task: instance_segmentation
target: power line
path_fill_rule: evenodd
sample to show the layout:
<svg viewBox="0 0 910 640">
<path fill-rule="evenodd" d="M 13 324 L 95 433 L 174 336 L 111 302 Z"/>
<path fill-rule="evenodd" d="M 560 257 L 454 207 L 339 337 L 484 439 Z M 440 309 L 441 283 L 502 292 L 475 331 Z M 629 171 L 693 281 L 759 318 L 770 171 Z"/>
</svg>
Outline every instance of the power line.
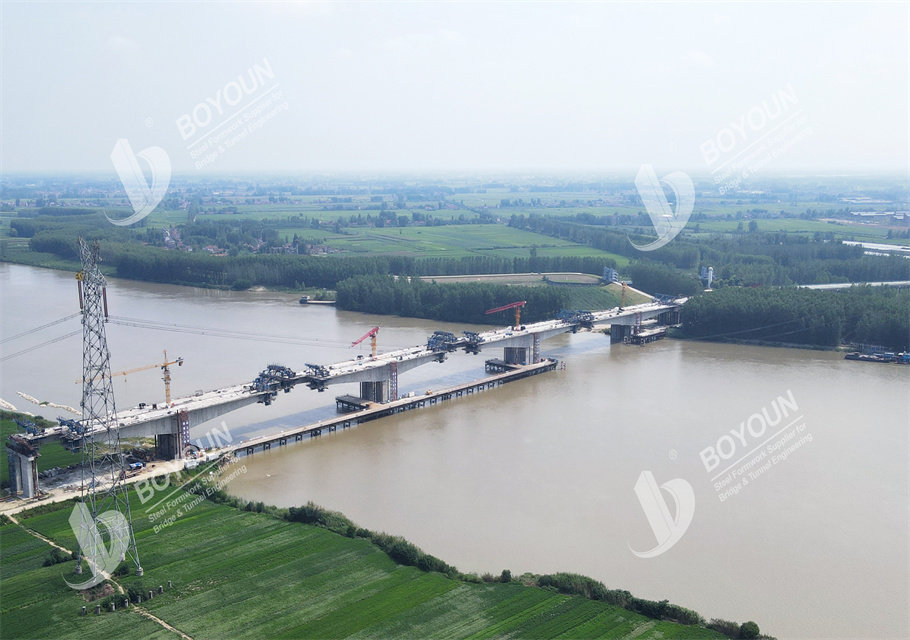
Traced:
<svg viewBox="0 0 910 640">
<path fill-rule="evenodd" d="M 346 341 L 311 338 L 304 338 L 254 332 L 244 332 L 235 330 L 221 329 L 174 323 L 167 323 L 120 316 L 110 316 L 111 323 L 130 327 L 208 336 L 215 337 L 306 346 L 343 347 L 349 347 L 350 343 Z"/>
<path fill-rule="evenodd" d="M 69 320 L 81 316 L 81 311 L 68 316 L 28 330 L 15 335 L 6 337 L 0 340 L 0 344 L 3 344 L 31 334 Z"/>
<path fill-rule="evenodd" d="M 702 340 L 703 339 L 710 339 L 719 337 L 723 337 L 752 332 L 788 324 L 802 320 L 804 318 L 797 318 L 795 319 L 789 320 L 764 326 L 729 332 L 716 334 L 705 336 L 693 336 L 694 339 Z"/>
<path fill-rule="evenodd" d="M 82 329 L 78 329 L 72 332 L 44 342 L 11 354 L 4 355 L 0 360 L 0 362 L 4 362 L 12 358 L 19 356 L 60 341 L 65 339 L 82 333 Z"/>
</svg>

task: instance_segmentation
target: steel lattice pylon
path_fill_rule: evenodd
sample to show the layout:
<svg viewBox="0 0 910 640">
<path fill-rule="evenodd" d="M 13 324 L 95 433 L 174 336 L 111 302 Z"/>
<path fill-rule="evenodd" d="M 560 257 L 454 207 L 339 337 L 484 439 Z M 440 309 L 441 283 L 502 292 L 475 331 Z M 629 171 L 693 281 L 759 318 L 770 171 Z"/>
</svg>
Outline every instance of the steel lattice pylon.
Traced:
<svg viewBox="0 0 910 640">
<path fill-rule="evenodd" d="M 98 516 L 108 511 L 116 511 L 124 516 L 127 531 L 109 532 L 109 535 L 117 535 L 128 541 L 126 551 L 135 565 L 138 576 L 143 575 L 132 527 L 128 491 L 124 480 L 126 467 L 121 448 L 110 368 L 110 356 L 106 339 L 105 324 L 107 316 L 106 282 L 98 267 L 99 257 L 99 246 L 97 241 L 90 245 L 80 237 L 79 242 L 83 270 L 77 276 L 81 291 L 83 335 L 83 374 L 82 425 L 86 432 L 82 443 L 82 499 L 87 508 L 83 513 L 92 517 L 91 521 L 82 520 L 80 526 L 91 531 L 97 531 Z M 81 562 L 86 551 L 80 547 L 78 554 L 77 571 L 81 571 Z"/>
</svg>

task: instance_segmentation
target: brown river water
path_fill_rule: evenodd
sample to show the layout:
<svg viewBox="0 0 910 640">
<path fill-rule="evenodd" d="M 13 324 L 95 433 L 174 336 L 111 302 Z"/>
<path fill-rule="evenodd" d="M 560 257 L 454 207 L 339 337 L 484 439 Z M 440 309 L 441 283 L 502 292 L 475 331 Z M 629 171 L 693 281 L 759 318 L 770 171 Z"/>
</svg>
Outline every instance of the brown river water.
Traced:
<svg viewBox="0 0 910 640">
<path fill-rule="evenodd" d="M 642 347 L 611 345 L 602 334 L 580 333 L 547 340 L 541 352 L 565 362 L 565 368 L 464 398 L 385 419 L 242 459 L 248 471 L 232 481 L 227 490 L 245 498 L 287 507 L 311 501 L 342 512 L 363 527 L 399 534 L 465 572 L 579 572 L 651 600 L 667 599 L 711 617 L 758 622 L 763 632 L 782 638 L 908 638 L 908 569 L 910 367 L 853 362 L 830 352 L 665 340 Z M 113 280 L 108 287 L 111 315 L 174 324 L 170 332 L 111 324 L 108 333 L 114 371 L 160 362 L 163 348 L 186 363 L 172 372 L 174 396 L 252 380 L 267 364 L 276 362 L 300 369 L 307 362 L 325 364 L 368 353 L 369 346 L 349 348 L 351 342 L 379 324 L 379 350 L 421 344 L 434 329 L 462 330 L 468 326 L 337 311 L 332 307 L 298 306 L 296 295 L 228 292 Z M 82 339 L 77 335 L 11 358 L 0 364 L 0 397 L 19 408 L 52 418 L 65 412 L 33 406 L 16 393 L 78 407 Z M 0 263 L 3 339 L 78 311 L 74 274 Z M 223 416 L 225 427 L 212 423 L 193 427 L 194 439 L 216 425 L 237 441 L 334 416 L 334 395 L 359 392 L 352 383 L 319 393 L 300 386 L 268 407 L 258 405 Z M 420 393 L 483 376 L 483 359 L 502 356 L 499 349 L 477 355 L 453 354 L 445 364 L 431 363 L 400 376 L 400 391 Z M 115 391 L 120 408 L 164 399 L 159 370 L 116 377 Z M 663 501 L 671 520 L 692 518 L 687 528 L 677 526 L 675 544 L 648 559 L 635 555 L 656 547 L 660 538 L 646 511 Z M 80 328 L 76 318 L 2 345 L 4 358 Z M 660 490 L 652 507 L 636 488 L 645 471 L 657 485 L 690 486 L 690 492 Z M 268 341 L 199 334 L 203 327 L 266 336 Z"/>
</svg>

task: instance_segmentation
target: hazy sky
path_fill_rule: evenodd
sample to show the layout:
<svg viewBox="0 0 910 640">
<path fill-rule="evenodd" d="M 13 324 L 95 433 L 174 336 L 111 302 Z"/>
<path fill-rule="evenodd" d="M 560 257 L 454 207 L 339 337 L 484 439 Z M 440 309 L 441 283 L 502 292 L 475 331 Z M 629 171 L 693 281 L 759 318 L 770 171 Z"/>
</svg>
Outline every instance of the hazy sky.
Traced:
<svg viewBox="0 0 910 640">
<path fill-rule="evenodd" d="M 910 6 L 907 2 L 703 4 L 685 3 L 185 3 L 2 2 L 1 158 L 3 171 L 105 171 L 116 177 L 110 156 L 117 139 L 128 139 L 134 152 L 153 145 L 165 150 L 175 172 L 306 171 L 606 171 L 652 163 L 659 172 L 711 170 L 701 149 L 706 142 L 728 146 L 724 159 L 745 152 L 760 139 L 788 142 L 786 152 L 767 163 L 766 170 L 908 170 L 910 102 Z M 204 167 L 196 169 L 188 144 L 212 136 L 225 118 L 280 91 L 262 112 L 280 108 L 256 130 L 243 120 L 233 132 L 247 134 Z M 213 120 L 185 141 L 177 122 L 194 111 L 204 123 L 207 104 Z M 263 86 L 250 79 L 249 70 L 256 64 L 272 69 Z M 774 101 L 783 92 L 794 98 L 778 109 Z M 238 94 L 238 76 L 244 76 L 249 93 Z"/>
</svg>

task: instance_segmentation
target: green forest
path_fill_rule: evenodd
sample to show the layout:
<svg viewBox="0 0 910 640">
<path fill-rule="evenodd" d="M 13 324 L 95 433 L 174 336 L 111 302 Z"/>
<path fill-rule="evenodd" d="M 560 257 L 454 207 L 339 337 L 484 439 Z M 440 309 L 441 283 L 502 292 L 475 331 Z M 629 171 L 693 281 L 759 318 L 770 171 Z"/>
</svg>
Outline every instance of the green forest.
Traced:
<svg viewBox="0 0 910 640">
<path fill-rule="evenodd" d="M 484 311 L 525 299 L 527 304 L 522 311 L 522 322 L 535 322 L 554 318 L 558 312 L 566 307 L 570 299 L 569 287 L 537 286 L 532 287 L 474 283 L 460 283 L 440 284 L 413 279 L 377 275 L 355 277 L 339 282 L 337 292 L 337 306 L 346 310 L 468 323 L 505 325 L 513 323 L 513 311 L 486 315 Z"/>
<path fill-rule="evenodd" d="M 724 288 L 689 300 L 682 309 L 683 334 L 689 338 L 757 340 L 829 347 L 835 347 L 844 342 L 882 346 L 895 351 L 910 351 L 910 292 L 883 287 L 860 286 L 842 290 L 824 291 L 793 288 Z"/>
</svg>

